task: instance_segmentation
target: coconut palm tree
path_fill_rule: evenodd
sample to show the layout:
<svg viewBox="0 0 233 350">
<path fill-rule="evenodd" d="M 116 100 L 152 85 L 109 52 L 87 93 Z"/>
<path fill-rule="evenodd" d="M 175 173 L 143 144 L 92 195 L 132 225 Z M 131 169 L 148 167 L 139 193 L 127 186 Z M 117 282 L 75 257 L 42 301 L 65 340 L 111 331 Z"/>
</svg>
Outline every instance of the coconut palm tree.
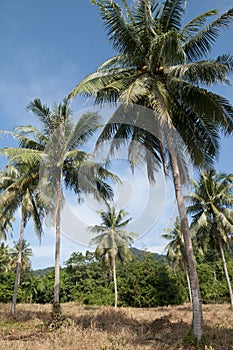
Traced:
<svg viewBox="0 0 233 350">
<path fill-rule="evenodd" d="M 60 278 L 60 253 L 61 225 L 61 214 L 63 199 L 63 185 L 68 189 L 72 189 L 80 198 L 82 193 L 94 195 L 96 199 L 105 198 L 110 199 L 113 194 L 112 189 L 106 181 L 107 177 L 114 181 L 118 181 L 117 177 L 106 169 L 104 165 L 94 160 L 91 155 L 80 149 L 91 137 L 100 126 L 99 121 L 99 116 L 93 113 L 86 113 L 75 123 L 73 119 L 68 100 L 66 99 L 58 105 L 54 105 L 51 110 L 47 105 L 43 105 L 39 99 L 35 99 L 26 108 L 34 114 L 42 124 L 42 131 L 31 125 L 24 126 L 16 128 L 16 132 L 6 132 L 20 141 L 20 148 L 8 148 L 0 151 L 8 156 L 11 162 L 20 161 L 31 166 L 39 167 L 39 194 L 42 199 L 47 212 L 49 212 L 56 230 L 55 259 L 54 300 L 53 305 L 55 318 L 60 312 L 59 290 Z"/>
<path fill-rule="evenodd" d="M 131 259 L 131 252 L 129 246 L 133 241 L 133 237 L 136 237 L 135 233 L 127 231 L 125 228 L 128 224 L 132 218 L 124 219 L 127 214 L 124 210 L 117 211 L 115 207 L 108 206 L 108 211 L 100 211 L 99 213 L 102 220 L 100 224 L 93 226 L 89 229 L 91 233 L 97 233 L 97 236 L 91 240 L 91 244 L 97 244 L 97 247 L 95 251 L 96 256 L 103 259 L 106 264 L 112 269 L 114 284 L 115 300 L 114 305 L 116 309 L 118 302 L 117 284 L 116 273 L 116 261 L 118 257 L 123 262 Z"/>
<path fill-rule="evenodd" d="M 45 214 L 45 210 L 43 204 L 39 195 L 36 191 L 37 185 L 38 187 L 39 175 L 38 168 L 29 166 L 24 164 L 18 164 L 12 165 L 12 164 L 5 167 L 5 171 L 1 171 L 0 191 L 1 213 L 2 219 L 3 217 L 8 224 L 9 217 L 13 217 L 19 207 L 21 211 L 21 219 L 19 240 L 18 243 L 16 271 L 14 290 L 11 308 L 11 313 L 14 318 L 16 311 L 16 306 L 17 294 L 20 281 L 20 276 L 22 265 L 22 257 L 24 245 L 24 233 L 25 227 L 29 220 L 33 219 L 35 232 L 40 240 L 43 231 L 42 226 L 42 220 Z"/>
<path fill-rule="evenodd" d="M 10 216 L 6 217 L 6 216 L 3 217 L 1 211 L 0 216 L 0 239 L 2 239 L 6 240 L 7 238 L 7 234 L 11 233 L 10 234 L 11 236 L 13 229 L 13 228 L 12 224 L 14 220 L 14 217 Z M 0 205 L 0 211 L 2 210 L 1 207 L 2 202 Z M 1 173 L 0 171 L 0 175 L 1 177 Z"/>
<path fill-rule="evenodd" d="M 0 273 L 8 272 L 11 268 L 11 257 L 9 251 L 8 246 L 4 244 L 4 242 L 3 241 L 0 245 Z"/>
<path fill-rule="evenodd" d="M 11 237 L 12 236 L 13 228 L 12 224 L 14 220 L 14 218 L 8 211 L 6 214 L 5 212 L 3 217 L 3 213 L 3 203 L 0 195 L 0 239 L 2 240 L 6 240 L 8 235 Z M 2 185 L 3 183 L 3 179 L 5 174 L 3 170 L 0 170 L 0 193 L 1 193 L 3 189 Z"/>
<path fill-rule="evenodd" d="M 30 247 L 30 243 L 28 243 L 24 238 L 23 240 L 21 252 L 21 270 L 25 271 L 29 269 L 31 265 L 30 260 L 30 259 L 33 255 L 32 249 Z M 20 241 L 16 242 L 15 240 L 13 248 L 10 249 L 11 262 L 11 266 L 15 271 L 17 267 L 18 258 L 20 247 Z"/>
<path fill-rule="evenodd" d="M 196 239 L 198 243 L 205 252 L 210 246 L 212 249 L 218 247 L 219 252 L 222 260 L 224 270 L 230 296 L 231 308 L 233 308 L 233 298 L 232 289 L 224 253 L 224 246 L 228 246 L 233 234 L 233 174 L 219 174 L 214 170 L 213 169 L 201 173 L 199 181 L 193 181 L 194 190 L 187 198 L 191 203 L 187 209 L 192 216 L 192 226 L 196 233 Z"/>
<path fill-rule="evenodd" d="M 160 236 L 170 241 L 166 246 L 164 250 L 167 251 L 167 257 L 171 264 L 179 264 L 182 269 L 185 272 L 188 285 L 189 294 L 190 302 L 192 302 L 192 298 L 190 282 L 188 272 L 187 265 L 187 261 L 186 257 L 184 239 L 181 230 L 181 226 L 179 217 L 178 219 L 177 217 L 173 228 L 171 229 L 172 228 L 165 229 L 165 232 L 167 232 Z"/>
<path fill-rule="evenodd" d="M 210 23 L 206 23 L 211 17 L 217 14 L 217 10 L 212 10 L 198 16 L 182 27 L 182 22 L 185 9 L 185 0 L 167 0 L 162 3 L 154 0 L 139 0 L 134 2 L 131 9 L 126 0 L 121 0 L 121 5 L 113 0 L 92 0 L 98 7 L 101 18 L 107 31 L 108 38 L 117 52 L 116 56 L 107 60 L 93 73 L 84 78 L 68 96 L 73 97 L 78 94 L 86 96 L 94 96 L 96 104 L 121 102 L 130 107 L 135 104 L 144 106 L 153 111 L 152 116 L 142 115 L 134 111 L 124 111 L 124 106 L 120 107 L 123 112 L 120 119 L 114 116 L 110 119 L 99 140 L 115 138 L 113 149 L 119 146 L 121 141 L 127 139 L 131 141 L 129 145 L 130 164 L 134 164 L 134 141 L 146 147 L 144 158 L 147 164 L 149 178 L 153 180 L 153 173 L 157 168 L 159 160 L 163 163 L 168 162 L 172 173 L 185 246 L 192 293 L 193 311 L 193 334 L 200 340 L 202 332 L 202 309 L 199 286 L 193 250 L 182 190 L 183 180 L 187 179 L 186 166 L 183 160 L 184 152 L 188 152 L 194 165 L 199 166 L 211 163 L 218 150 L 218 131 L 223 128 L 227 132 L 232 131 L 233 108 L 225 98 L 214 93 L 205 88 L 215 84 L 228 82 L 228 77 L 233 69 L 233 60 L 231 55 L 223 55 L 213 60 L 205 59 L 219 35 L 220 30 L 227 27 L 231 23 L 233 16 L 233 8 Z M 183 149 L 179 146 L 182 140 Z M 164 168 L 167 173 L 167 163 Z"/>
</svg>

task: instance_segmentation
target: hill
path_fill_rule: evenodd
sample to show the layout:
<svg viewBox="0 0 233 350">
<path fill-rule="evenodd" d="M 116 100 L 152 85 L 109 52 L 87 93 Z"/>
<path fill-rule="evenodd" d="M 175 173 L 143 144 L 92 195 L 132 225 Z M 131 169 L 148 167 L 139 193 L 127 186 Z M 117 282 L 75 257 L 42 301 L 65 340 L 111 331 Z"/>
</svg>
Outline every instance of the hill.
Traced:
<svg viewBox="0 0 233 350">
<path fill-rule="evenodd" d="M 147 257 L 151 257 L 154 261 L 157 261 L 161 263 L 165 263 L 167 262 L 166 257 L 167 256 L 156 253 L 150 252 L 145 250 L 141 250 L 134 247 L 132 248 L 130 248 L 133 254 L 136 258 L 136 259 L 140 261 Z"/>
<path fill-rule="evenodd" d="M 154 261 L 157 261 L 161 263 L 166 263 L 166 257 L 165 255 L 161 255 L 157 253 L 153 253 L 145 250 L 141 250 L 134 247 L 132 248 L 130 248 L 135 259 L 141 261 L 147 257 L 151 257 Z M 44 276 L 48 273 L 54 271 L 54 267 L 46 267 L 48 268 L 38 269 L 32 271 L 34 276 L 39 276 L 43 277 Z"/>
<path fill-rule="evenodd" d="M 46 268 L 33 270 L 32 272 L 34 276 L 40 276 L 42 277 L 46 275 L 47 273 L 52 272 L 54 271 L 54 267 L 48 267 Z"/>
</svg>

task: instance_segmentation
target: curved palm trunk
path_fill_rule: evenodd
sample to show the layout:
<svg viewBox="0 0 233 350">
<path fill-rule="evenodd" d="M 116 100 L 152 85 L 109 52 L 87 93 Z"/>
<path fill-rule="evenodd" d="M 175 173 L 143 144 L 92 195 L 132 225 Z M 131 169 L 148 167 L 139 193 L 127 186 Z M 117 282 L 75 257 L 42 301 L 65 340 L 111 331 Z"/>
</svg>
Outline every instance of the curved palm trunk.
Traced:
<svg viewBox="0 0 233 350">
<path fill-rule="evenodd" d="M 57 182 L 57 196 L 56 200 L 55 217 L 56 236 L 55 251 L 55 267 L 54 288 L 54 298 L 53 307 L 54 317 L 56 317 L 60 312 L 60 300 L 59 296 L 60 284 L 60 225 L 61 217 L 60 219 L 61 211 L 61 172 L 60 172 L 58 181 Z"/>
<path fill-rule="evenodd" d="M 170 155 L 173 177 L 174 186 L 179 214 L 181 222 L 181 226 L 182 232 L 184 238 L 186 257 L 187 261 L 189 278 L 190 282 L 192 298 L 193 317 L 192 324 L 192 331 L 194 336 L 199 340 L 201 339 L 202 335 L 202 330 L 203 318 L 201 298 L 198 277 L 197 273 L 195 260 L 189 227 L 188 222 L 186 210 L 184 203 L 181 181 L 180 173 L 174 148 L 171 141 L 170 144 Z"/>
<path fill-rule="evenodd" d="M 220 253 L 223 265 L 225 275 L 229 292 L 230 298 L 231 309 L 233 309 L 233 296 L 231 284 L 227 267 L 227 264 L 225 258 L 222 242 L 220 235 L 219 235 L 217 231 L 217 237 Z"/>
<path fill-rule="evenodd" d="M 18 257 L 16 271 L 16 276 L 15 280 L 14 289 L 11 307 L 11 314 L 14 318 L 15 317 L 16 311 L 17 293 L 20 282 L 21 264 L 22 257 L 23 239 L 24 235 L 25 219 L 24 209 L 22 207 L 22 213 L 20 230 L 19 245 Z"/>
<path fill-rule="evenodd" d="M 113 272 L 114 288 L 114 294 L 115 296 L 114 307 L 117 308 L 118 300 L 117 282 L 116 275 L 116 258 L 114 255 L 113 260 Z"/>
</svg>

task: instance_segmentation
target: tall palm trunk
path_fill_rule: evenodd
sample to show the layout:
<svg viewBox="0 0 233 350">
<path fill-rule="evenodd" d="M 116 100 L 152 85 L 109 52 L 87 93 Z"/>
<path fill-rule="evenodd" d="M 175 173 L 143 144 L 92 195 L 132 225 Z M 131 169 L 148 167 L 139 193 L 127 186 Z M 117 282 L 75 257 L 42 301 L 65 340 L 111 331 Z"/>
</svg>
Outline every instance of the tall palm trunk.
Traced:
<svg viewBox="0 0 233 350">
<path fill-rule="evenodd" d="M 192 331 L 194 336 L 199 340 L 201 339 L 202 335 L 202 330 L 203 318 L 201 298 L 198 277 L 197 273 L 195 260 L 189 227 L 188 222 L 186 210 L 184 203 L 184 199 L 182 189 L 180 172 L 174 147 L 169 141 L 170 149 L 169 148 L 172 171 L 173 175 L 173 179 L 176 197 L 179 214 L 181 222 L 181 226 L 182 232 L 184 238 L 185 250 L 188 268 L 189 277 L 191 289 L 192 299 L 193 316 L 192 325 Z"/>
<path fill-rule="evenodd" d="M 115 296 L 114 307 L 117 308 L 118 300 L 117 282 L 116 275 L 116 258 L 114 255 L 113 260 L 113 272 L 114 288 L 114 294 Z"/>
<path fill-rule="evenodd" d="M 17 294 L 20 281 L 21 265 L 22 256 L 23 240 L 24 236 L 25 220 L 25 214 L 23 206 L 22 205 L 21 213 L 22 217 L 21 218 L 21 225 L 20 229 L 19 246 L 18 255 L 16 271 L 16 276 L 15 280 L 14 289 L 11 307 L 11 315 L 15 318 L 16 310 Z"/>
<path fill-rule="evenodd" d="M 60 311 L 60 300 L 59 296 L 60 284 L 60 225 L 61 217 L 60 219 L 61 211 L 61 173 L 60 171 L 59 175 L 56 188 L 57 188 L 56 198 L 55 219 L 56 234 L 55 253 L 55 267 L 54 288 L 54 298 L 53 307 L 54 317 L 56 317 Z"/>
<path fill-rule="evenodd" d="M 216 234 L 218 242 L 221 257 L 223 265 L 225 275 L 229 292 L 230 298 L 231 309 L 233 309 L 233 296 L 231 284 L 227 267 L 227 264 L 225 258 L 222 242 L 222 240 L 220 236 L 217 231 L 217 234 Z M 217 230 L 217 228 L 215 229 Z"/>
</svg>

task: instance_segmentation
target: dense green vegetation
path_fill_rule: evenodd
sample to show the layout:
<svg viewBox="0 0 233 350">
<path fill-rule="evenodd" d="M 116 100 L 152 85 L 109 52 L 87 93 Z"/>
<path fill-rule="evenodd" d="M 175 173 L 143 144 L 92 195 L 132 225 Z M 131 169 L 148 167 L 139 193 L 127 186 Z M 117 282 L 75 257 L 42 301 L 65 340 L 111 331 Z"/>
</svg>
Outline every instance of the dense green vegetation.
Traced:
<svg viewBox="0 0 233 350">
<path fill-rule="evenodd" d="M 118 302 L 120 306 L 143 307 L 154 307 L 158 306 L 180 304 L 188 300 L 188 286 L 184 271 L 177 265 L 170 266 L 165 256 L 147 252 L 132 248 L 133 260 L 125 264 L 117 260 Z M 95 258 L 94 253 L 87 251 L 86 254 L 78 252 L 74 252 L 66 262 L 61 270 L 60 289 L 61 302 L 76 301 L 82 304 L 93 305 L 114 305 L 114 286 L 109 267 L 105 265 L 102 261 Z M 229 294 L 223 269 L 221 260 L 217 251 L 210 251 L 204 255 L 197 256 L 197 266 L 200 283 L 202 299 L 204 303 L 214 303 L 229 302 Z M 53 296 L 54 267 L 34 271 L 29 268 L 22 272 L 21 281 L 18 293 L 18 301 L 25 303 L 51 303 Z M 0 273 L 0 302 L 10 302 L 13 294 L 15 274 L 14 270 Z M 229 247 L 225 252 L 230 277 L 233 281 L 233 247 Z"/>
</svg>

